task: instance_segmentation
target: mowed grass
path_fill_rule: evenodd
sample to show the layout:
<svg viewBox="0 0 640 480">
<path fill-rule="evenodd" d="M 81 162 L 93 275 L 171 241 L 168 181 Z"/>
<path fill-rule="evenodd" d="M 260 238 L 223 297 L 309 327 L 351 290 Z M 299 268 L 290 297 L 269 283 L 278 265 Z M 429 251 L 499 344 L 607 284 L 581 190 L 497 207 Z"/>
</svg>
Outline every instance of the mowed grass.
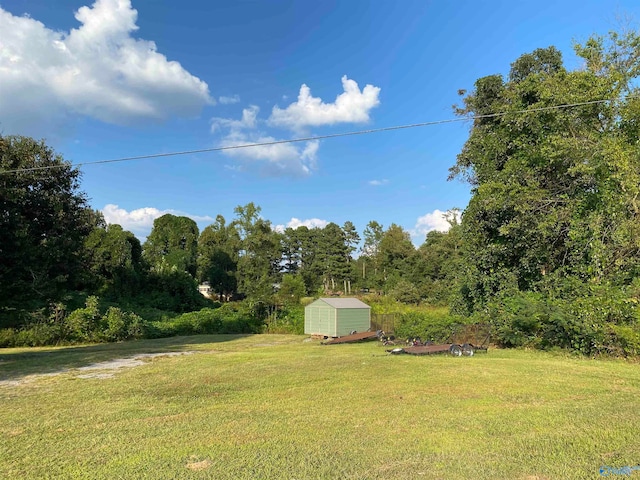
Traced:
<svg viewBox="0 0 640 480">
<path fill-rule="evenodd" d="M 622 467 L 640 465 L 640 365 L 616 360 L 599 361 L 538 352 L 495 350 L 471 358 L 392 356 L 376 343 L 323 346 L 299 336 L 259 335 L 251 336 L 199 336 L 82 347 L 0 350 L 0 449 L 0 478 L 164 479 L 179 478 L 340 479 L 411 478 L 571 479 L 600 478 L 600 466 Z M 141 366 L 102 372 L 76 370 L 90 363 L 145 353 L 196 352 L 191 355 L 155 357 Z M 88 373 L 115 373 L 111 378 L 79 378 Z"/>
</svg>

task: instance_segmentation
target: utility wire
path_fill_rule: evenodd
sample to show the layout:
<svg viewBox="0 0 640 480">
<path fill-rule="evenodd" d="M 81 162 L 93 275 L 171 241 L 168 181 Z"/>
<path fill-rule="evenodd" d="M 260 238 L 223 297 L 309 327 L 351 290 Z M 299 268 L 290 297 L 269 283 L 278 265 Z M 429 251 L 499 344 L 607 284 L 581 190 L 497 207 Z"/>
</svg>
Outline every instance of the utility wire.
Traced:
<svg viewBox="0 0 640 480">
<path fill-rule="evenodd" d="M 512 112 L 504 112 L 433 121 L 385 127 L 355 131 L 274 141 L 225 146 L 175 152 L 160 153 L 84 162 L 72 164 L 52 165 L 10 170 L 0 170 L 0 174 L 8 174 L 46 170 L 50 169 L 114 163 L 186 155 L 241 149 L 302 142 L 368 134 L 422 127 L 499 117 L 510 115 L 555 110 L 605 103 L 616 100 L 618 98 L 589 101 L 519 110 Z"/>
</svg>

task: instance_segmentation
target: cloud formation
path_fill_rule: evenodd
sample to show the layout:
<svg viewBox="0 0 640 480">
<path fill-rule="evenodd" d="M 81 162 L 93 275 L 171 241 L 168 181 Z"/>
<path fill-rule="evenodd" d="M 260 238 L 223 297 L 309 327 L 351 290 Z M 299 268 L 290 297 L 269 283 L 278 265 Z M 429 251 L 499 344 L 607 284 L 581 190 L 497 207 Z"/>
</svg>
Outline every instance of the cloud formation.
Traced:
<svg viewBox="0 0 640 480">
<path fill-rule="evenodd" d="M 240 160 L 246 166 L 253 164 L 259 164 L 263 174 L 277 176 L 283 175 L 298 176 L 308 176 L 316 169 L 317 159 L 317 153 L 319 146 L 319 141 L 311 141 L 300 144 L 286 143 L 279 143 L 236 149 L 224 150 L 226 155 Z M 278 142 L 276 138 L 258 133 L 232 132 L 222 140 L 221 145 L 226 147 L 258 143 L 267 143 Z"/>
<path fill-rule="evenodd" d="M 237 95 L 227 96 L 220 96 L 217 101 L 221 104 L 226 104 L 224 105 L 239 103 L 240 99 L 239 95 L 235 94 Z"/>
<path fill-rule="evenodd" d="M 325 103 L 319 98 L 312 97 L 309 88 L 303 84 L 297 102 L 292 103 L 285 110 L 275 106 L 270 116 L 266 121 L 259 118 L 260 107 L 254 105 L 244 108 L 240 119 L 216 117 L 211 119 L 211 133 L 223 132 L 219 145 L 223 147 L 238 146 L 253 143 L 274 143 L 270 145 L 224 150 L 224 154 L 239 161 L 243 170 L 256 166 L 265 174 L 272 175 L 307 176 L 312 174 L 317 167 L 318 140 L 288 143 L 264 131 L 271 127 L 284 127 L 298 134 L 306 127 L 327 125 L 350 122 L 365 122 L 369 120 L 369 111 L 379 104 L 378 96 L 380 88 L 368 85 L 361 91 L 355 81 L 348 79 L 345 74 L 342 79 L 344 93 L 337 96 L 334 103 Z"/>
<path fill-rule="evenodd" d="M 287 228 L 297 229 L 298 228 L 304 226 L 310 229 L 313 228 L 324 228 L 329 222 L 325 220 L 314 218 L 303 220 L 297 219 L 299 218 L 292 217 L 290 221 L 285 225 L 276 225 L 275 230 L 282 233 Z"/>
<path fill-rule="evenodd" d="M 411 231 L 411 236 L 419 238 L 423 240 L 427 233 L 434 231 L 447 232 L 451 226 L 445 216 L 452 211 L 444 212 L 436 208 L 433 212 L 425 214 L 417 219 L 415 227 Z M 455 210 L 455 218 L 459 223 L 461 219 L 461 214 L 459 210 Z"/>
<path fill-rule="evenodd" d="M 211 120 L 211 132 L 213 133 L 222 128 L 227 128 L 235 132 L 245 129 L 254 129 L 257 125 L 257 116 L 260 110 L 258 106 L 252 105 L 242 110 L 242 117 L 240 120 L 236 120 L 219 117 L 213 117 Z"/>
<path fill-rule="evenodd" d="M 374 186 L 380 186 L 385 185 L 389 183 L 389 180 L 387 179 L 384 179 L 380 180 L 372 180 L 368 182 L 369 185 Z"/>
<path fill-rule="evenodd" d="M 213 221 L 214 218 L 207 216 L 201 216 L 193 215 L 171 209 L 167 210 L 161 210 L 151 207 L 145 207 L 129 211 L 125 210 L 114 204 L 107 204 L 102 210 L 105 220 L 109 224 L 118 224 L 122 226 L 124 230 L 128 230 L 134 233 L 137 237 L 142 239 L 148 235 L 152 229 L 154 220 L 166 214 L 171 214 L 179 216 L 186 216 L 197 222 L 204 222 Z"/>
<path fill-rule="evenodd" d="M 312 141 L 301 143 L 275 143 L 281 141 L 259 130 L 259 107 L 252 105 L 243 110 L 240 120 L 217 117 L 211 118 L 211 129 L 212 133 L 222 130 L 227 130 L 218 144 L 223 147 L 230 147 L 258 143 L 274 143 L 274 144 L 243 148 L 224 150 L 224 154 L 241 162 L 244 167 L 258 164 L 263 174 L 272 175 L 309 176 L 316 167 L 317 152 L 319 147 L 319 141 Z"/>
<path fill-rule="evenodd" d="M 15 16 L 0 7 L 0 115 L 4 132 L 37 135 L 57 133 L 79 115 L 114 124 L 128 124 L 142 120 L 161 120 L 173 115 L 186 116 L 197 115 L 203 106 L 214 103 L 207 84 L 184 69 L 178 62 L 170 61 L 158 51 L 154 42 L 135 38 L 137 11 L 133 9 L 130 0 L 96 0 L 91 7 L 83 6 L 74 14 L 81 26 L 68 32 L 54 31 L 38 21 L 27 16 Z"/>
<path fill-rule="evenodd" d="M 379 98 L 380 88 L 367 84 L 362 91 L 354 80 L 348 79 L 345 74 L 342 78 L 343 93 L 337 96 L 333 103 L 324 103 L 321 98 L 311 96 L 311 89 L 305 84 L 301 86 L 297 101 L 282 109 L 277 106 L 273 107 L 268 123 L 273 126 L 285 127 L 295 130 L 299 130 L 305 127 L 331 125 L 339 123 L 364 123 L 370 120 L 369 111 L 380 104 Z"/>
</svg>

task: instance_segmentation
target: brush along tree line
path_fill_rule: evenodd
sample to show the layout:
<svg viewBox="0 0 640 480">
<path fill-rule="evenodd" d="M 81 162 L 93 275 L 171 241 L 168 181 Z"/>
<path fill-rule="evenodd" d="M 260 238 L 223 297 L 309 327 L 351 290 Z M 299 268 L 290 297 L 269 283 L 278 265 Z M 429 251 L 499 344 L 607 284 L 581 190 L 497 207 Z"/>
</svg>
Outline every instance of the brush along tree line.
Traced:
<svg viewBox="0 0 640 480">
<path fill-rule="evenodd" d="M 387 228 L 371 220 L 360 236 L 352 223 L 276 231 L 254 203 L 237 207 L 230 222 L 221 215 L 201 232 L 190 218 L 168 215 L 158 218 L 144 245 L 118 225 L 106 225 L 101 215 L 90 209 L 79 187 L 80 173 L 43 143 L 21 137 L 0 137 L 0 168 L 10 170 L 54 165 L 52 169 L 0 174 L 0 326 L 15 326 L 29 316 L 23 314 L 67 298 L 71 292 L 80 291 L 119 301 L 143 298 L 151 306 L 173 311 L 201 309 L 204 300 L 197 294 L 196 283 L 207 281 L 220 300 L 244 298 L 265 304 L 295 302 L 302 296 L 331 291 L 355 292 L 365 288 L 390 295 L 406 303 L 448 304 L 454 313 L 492 322 L 497 340 L 504 345 L 571 348 L 589 354 L 604 351 L 640 353 L 637 303 L 640 290 L 640 98 L 636 85 L 640 69 L 640 37 L 634 32 L 593 38 L 574 47 L 584 65 L 569 71 L 555 47 L 539 49 L 517 58 L 506 77 L 494 75 L 478 79 L 470 92 L 460 91 L 462 105 L 454 107 L 458 116 L 470 118 L 470 135 L 451 170 L 451 177 L 469 181 L 472 197 L 459 222 L 451 211 L 449 232 L 430 232 L 419 249 L 413 246 L 408 233 L 394 223 Z M 362 240 L 359 257 L 354 255 Z"/>
</svg>

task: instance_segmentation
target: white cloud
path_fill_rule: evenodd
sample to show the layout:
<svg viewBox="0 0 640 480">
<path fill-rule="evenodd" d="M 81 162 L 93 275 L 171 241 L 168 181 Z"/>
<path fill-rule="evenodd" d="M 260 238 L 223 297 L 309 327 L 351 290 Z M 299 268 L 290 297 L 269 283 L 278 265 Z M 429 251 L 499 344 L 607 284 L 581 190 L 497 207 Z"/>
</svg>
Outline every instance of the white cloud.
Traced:
<svg viewBox="0 0 640 480">
<path fill-rule="evenodd" d="M 134 233 L 137 237 L 142 238 L 146 237 L 152 229 L 154 220 L 166 214 L 171 214 L 179 216 L 186 216 L 197 222 L 209 222 L 215 219 L 209 216 L 200 216 L 188 214 L 173 209 L 161 210 L 151 207 L 145 207 L 129 211 L 125 210 L 114 204 L 107 204 L 102 210 L 105 220 L 109 224 L 118 224 L 122 226 L 124 230 L 128 230 Z"/>
<path fill-rule="evenodd" d="M 275 230 L 279 232 L 284 232 L 286 228 L 296 229 L 302 226 L 306 226 L 308 228 L 324 228 L 329 222 L 325 220 L 314 218 L 303 220 L 297 219 L 299 218 L 292 217 L 290 221 L 286 225 L 276 225 Z"/>
<path fill-rule="evenodd" d="M 380 180 L 372 180 L 368 182 L 369 185 L 374 186 L 380 186 L 385 185 L 389 183 L 389 180 L 387 179 L 384 179 Z"/>
<path fill-rule="evenodd" d="M 224 105 L 239 103 L 240 99 L 239 95 L 235 94 L 237 95 L 227 96 L 220 96 L 217 101 L 221 104 L 226 104 Z"/>
<path fill-rule="evenodd" d="M 303 176 L 308 176 L 315 170 L 319 141 L 310 141 L 302 143 L 279 143 L 278 139 L 257 131 L 259 107 L 253 105 L 248 108 L 243 109 L 242 118 L 238 120 L 216 117 L 211 119 L 211 131 L 215 132 L 221 129 L 228 129 L 227 133 L 221 138 L 220 147 L 230 147 L 260 143 L 272 143 L 267 145 L 225 150 L 224 154 L 241 162 L 244 168 L 259 164 L 264 174 L 276 176 L 280 175 Z"/>
<path fill-rule="evenodd" d="M 447 232 L 451 226 L 444 216 L 449 212 L 444 212 L 437 209 L 432 212 L 424 215 L 418 218 L 415 226 L 411 231 L 411 236 L 419 238 L 423 240 L 427 233 L 431 231 L 436 231 Z M 461 216 L 460 211 L 456 210 L 455 215 L 458 222 L 461 220 Z"/>
<path fill-rule="evenodd" d="M 242 114 L 242 118 L 239 120 L 227 119 L 229 118 L 213 117 L 211 120 L 211 132 L 213 133 L 219 129 L 224 128 L 228 128 L 235 131 L 245 129 L 254 129 L 257 125 L 257 116 L 260 110 L 258 106 L 251 105 L 247 108 L 243 109 Z"/>
<path fill-rule="evenodd" d="M 291 104 L 284 109 L 274 106 L 270 117 L 268 121 L 270 125 L 290 128 L 294 130 L 299 130 L 308 126 L 332 125 L 338 123 L 362 123 L 370 121 L 369 113 L 371 109 L 379 105 L 379 97 L 380 88 L 367 84 L 361 92 L 355 80 L 348 79 L 346 75 L 342 77 L 343 93 L 337 96 L 334 103 L 324 103 L 321 98 L 313 97 L 309 88 L 305 83 L 301 86 L 297 102 Z"/>
<path fill-rule="evenodd" d="M 319 147 L 319 140 L 303 142 L 286 142 L 262 131 L 259 127 L 284 126 L 296 131 L 307 126 L 319 126 L 342 122 L 364 122 L 369 120 L 369 110 L 379 104 L 378 96 L 380 88 L 367 85 L 361 92 L 356 82 L 344 76 L 342 80 L 344 93 L 337 96 L 336 101 L 330 104 L 323 103 L 321 99 L 312 97 L 307 86 L 303 84 L 297 102 L 283 110 L 275 106 L 270 117 L 266 122 L 257 118 L 260 111 L 258 106 L 252 105 L 242 110 L 242 115 L 240 119 L 213 117 L 211 121 L 211 133 L 224 131 L 218 146 L 231 147 L 260 143 L 268 143 L 265 145 L 224 150 L 222 154 L 236 159 L 241 163 L 239 171 L 258 166 L 264 174 L 276 175 L 309 176 L 317 167 L 317 154 Z"/>
<path fill-rule="evenodd" d="M 316 169 L 317 153 L 319 146 L 319 141 L 309 141 L 302 144 L 282 143 L 226 150 L 222 152 L 226 155 L 235 158 L 248 166 L 257 162 L 261 165 L 263 173 L 270 175 L 308 176 Z M 243 132 L 232 132 L 222 140 L 221 145 L 226 147 L 258 143 L 267 143 L 278 142 L 276 138 L 267 135 L 255 134 L 250 135 Z"/>
<path fill-rule="evenodd" d="M 133 9 L 130 0 L 97 0 L 91 7 L 83 6 L 74 14 L 81 26 L 68 32 L 56 31 L 27 16 L 15 16 L 0 7 L 0 109 L 1 127 L 5 132 L 38 135 L 57 133 L 80 114 L 109 123 L 126 124 L 140 120 L 160 120 L 172 115 L 196 116 L 204 105 L 214 103 L 206 83 L 188 72 L 177 62 L 169 60 L 158 51 L 154 42 L 135 38 L 137 11 Z"/>
</svg>

